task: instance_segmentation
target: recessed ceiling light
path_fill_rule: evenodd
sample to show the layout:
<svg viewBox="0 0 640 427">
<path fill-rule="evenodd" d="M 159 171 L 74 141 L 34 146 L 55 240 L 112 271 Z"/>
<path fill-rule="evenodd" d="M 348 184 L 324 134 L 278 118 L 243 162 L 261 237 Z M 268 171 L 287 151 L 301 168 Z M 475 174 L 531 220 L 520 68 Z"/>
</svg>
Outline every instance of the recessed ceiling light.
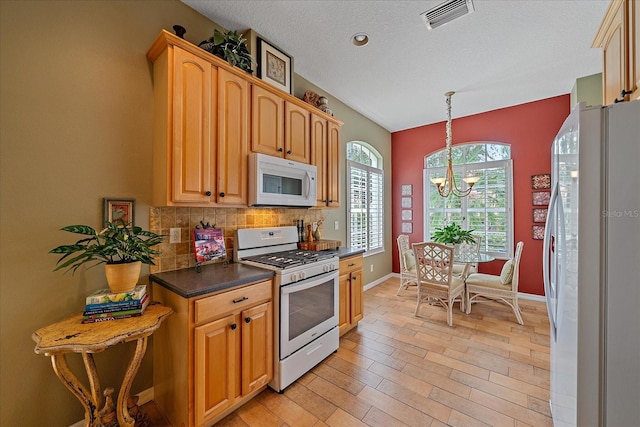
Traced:
<svg viewBox="0 0 640 427">
<path fill-rule="evenodd" d="M 364 46 L 369 43 L 369 39 L 368 34 L 360 32 L 362 33 L 357 33 L 352 36 L 352 43 L 356 46 Z"/>
</svg>

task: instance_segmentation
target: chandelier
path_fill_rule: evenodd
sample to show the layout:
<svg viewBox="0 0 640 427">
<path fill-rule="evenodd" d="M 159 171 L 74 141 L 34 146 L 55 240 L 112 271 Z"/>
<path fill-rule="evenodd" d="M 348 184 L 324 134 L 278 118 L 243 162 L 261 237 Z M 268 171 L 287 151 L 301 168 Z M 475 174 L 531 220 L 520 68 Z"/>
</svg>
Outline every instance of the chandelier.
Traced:
<svg viewBox="0 0 640 427">
<path fill-rule="evenodd" d="M 455 179 L 452 163 L 452 150 L 451 143 L 452 139 L 451 122 L 451 97 L 455 92 L 451 91 L 446 93 L 445 92 L 447 107 L 446 140 L 447 160 L 447 168 L 445 177 L 435 177 L 430 179 L 431 182 L 436 185 L 439 195 L 445 198 L 452 194 L 459 197 L 464 197 L 470 194 L 474 185 L 481 179 L 475 176 L 468 176 L 462 179 L 469 186 L 464 190 L 460 189 Z"/>
</svg>

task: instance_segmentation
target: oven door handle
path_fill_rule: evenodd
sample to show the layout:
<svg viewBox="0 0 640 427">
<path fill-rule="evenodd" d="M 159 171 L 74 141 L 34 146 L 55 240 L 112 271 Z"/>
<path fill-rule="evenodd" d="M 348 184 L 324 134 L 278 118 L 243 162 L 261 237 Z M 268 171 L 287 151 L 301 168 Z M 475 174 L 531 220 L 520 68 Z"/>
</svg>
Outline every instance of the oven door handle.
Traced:
<svg viewBox="0 0 640 427">
<path fill-rule="evenodd" d="M 296 283 L 280 287 L 282 294 L 289 294 L 300 291 L 305 290 L 317 286 L 325 281 L 334 279 L 337 275 L 337 271 L 335 271 L 330 274 L 321 276 L 319 277 L 315 277 L 308 282 L 304 282 Z"/>
</svg>

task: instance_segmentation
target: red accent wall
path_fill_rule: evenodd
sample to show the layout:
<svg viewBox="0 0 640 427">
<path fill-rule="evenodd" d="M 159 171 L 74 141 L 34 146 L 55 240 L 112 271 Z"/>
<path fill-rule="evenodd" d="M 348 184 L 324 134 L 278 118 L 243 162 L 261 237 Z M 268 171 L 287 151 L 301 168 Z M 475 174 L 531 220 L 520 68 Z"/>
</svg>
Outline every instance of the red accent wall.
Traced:
<svg viewBox="0 0 640 427">
<path fill-rule="evenodd" d="M 520 268 L 519 292 L 544 295 L 542 269 L 542 240 L 532 240 L 532 198 L 531 175 L 550 173 L 550 149 L 553 139 L 570 111 L 570 97 L 568 94 L 452 120 L 452 144 L 483 141 L 492 141 L 510 144 L 513 163 L 514 189 L 514 242 L 523 241 L 524 245 Z M 424 157 L 443 148 L 445 144 L 445 122 L 433 124 L 392 133 L 392 198 L 393 272 L 399 272 L 399 265 L 396 238 L 401 232 L 401 184 L 413 184 L 413 231 L 410 235 L 410 243 L 423 241 L 423 187 L 422 180 Z M 505 260 L 498 260 L 480 265 L 480 272 L 499 274 Z"/>
</svg>

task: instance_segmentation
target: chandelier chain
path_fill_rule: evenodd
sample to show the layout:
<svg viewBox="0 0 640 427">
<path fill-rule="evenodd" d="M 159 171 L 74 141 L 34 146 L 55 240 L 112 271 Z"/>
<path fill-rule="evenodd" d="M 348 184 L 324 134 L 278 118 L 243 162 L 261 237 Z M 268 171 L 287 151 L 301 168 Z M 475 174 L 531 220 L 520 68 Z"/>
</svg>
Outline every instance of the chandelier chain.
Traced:
<svg viewBox="0 0 640 427">
<path fill-rule="evenodd" d="M 444 178 L 432 178 L 431 181 L 436 185 L 439 195 L 445 198 L 452 194 L 461 197 L 468 196 L 471 192 L 474 185 L 479 179 L 478 177 L 471 177 L 463 178 L 463 180 L 468 186 L 466 190 L 461 190 L 456 181 L 452 164 L 452 129 L 451 106 L 451 97 L 455 92 L 452 91 L 445 93 L 446 98 L 447 110 L 446 135 L 447 165 L 447 170 Z"/>
</svg>

